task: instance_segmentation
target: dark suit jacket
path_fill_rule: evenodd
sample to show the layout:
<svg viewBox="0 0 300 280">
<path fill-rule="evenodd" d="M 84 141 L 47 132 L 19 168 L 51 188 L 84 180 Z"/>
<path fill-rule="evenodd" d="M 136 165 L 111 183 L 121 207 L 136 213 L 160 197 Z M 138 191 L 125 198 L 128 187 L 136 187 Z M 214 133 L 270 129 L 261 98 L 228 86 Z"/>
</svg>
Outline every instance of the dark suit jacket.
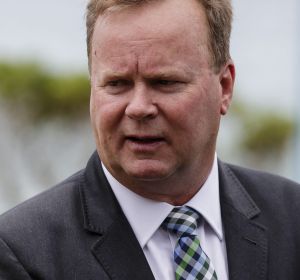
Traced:
<svg viewBox="0 0 300 280">
<path fill-rule="evenodd" d="M 96 152 L 91 158 L 86 168 L 48 191 L 20 205 L 0 217 L 0 279 L 18 280 L 37 279 L 42 280 L 77 279 L 84 280 L 107 279 L 130 280 L 153 280 L 154 278 L 140 246 L 111 189 L 102 171 L 98 156 Z M 257 280 L 261 279 L 276 280 L 300 280 L 300 186 L 285 179 L 228 165 L 220 162 L 219 167 L 221 206 L 224 223 L 230 280 Z"/>
</svg>

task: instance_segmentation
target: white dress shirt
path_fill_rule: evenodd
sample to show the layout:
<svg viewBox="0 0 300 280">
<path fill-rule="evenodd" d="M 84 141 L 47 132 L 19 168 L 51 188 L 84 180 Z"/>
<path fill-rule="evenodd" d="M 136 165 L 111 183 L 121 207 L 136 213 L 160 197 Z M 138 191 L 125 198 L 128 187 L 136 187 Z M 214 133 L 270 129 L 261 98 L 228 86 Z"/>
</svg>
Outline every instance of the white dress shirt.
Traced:
<svg viewBox="0 0 300 280">
<path fill-rule="evenodd" d="M 108 171 L 102 163 L 105 174 L 120 205 L 136 236 L 138 241 L 142 248 L 151 269 L 156 280 L 175 280 L 175 273 L 173 257 L 173 252 L 176 245 L 176 236 L 161 228 L 162 223 L 174 207 L 174 206 L 164 202 L 154 201 L 140 196 L 130 190 L 118 182 Z M 201 244 L 202 248 L 210 259 L 220 280 L 228 280 L 227 258 L 225 242 L 222 224 L 219 194 L 219 186 L 217 157 L 215 156 L 213 167 L 207 180 L 198 193 L 189 201 L 185 205 L 191 207 L 199 212 L 204 218 L 202 223 L 198 226 L 197 231 Z"/>
</svg>

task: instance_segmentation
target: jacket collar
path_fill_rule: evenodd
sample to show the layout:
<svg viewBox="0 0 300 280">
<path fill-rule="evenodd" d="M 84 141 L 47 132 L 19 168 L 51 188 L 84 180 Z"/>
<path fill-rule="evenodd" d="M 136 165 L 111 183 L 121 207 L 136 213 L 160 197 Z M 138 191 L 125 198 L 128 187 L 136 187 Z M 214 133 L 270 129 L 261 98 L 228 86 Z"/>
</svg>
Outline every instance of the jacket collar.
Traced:
<svg viewBox="0 0 300 280">
<path fill-rule="evenodd" d="M 111 279 L 137 280 L 141 279 L 150 280 L 154 280 L 154 277 L 138 242 L 113 193 L 102 170 L 100 160 L 96 151 L 92 156 L 87 165 L 85 173 L 85 177 L 81 183 L 80 189 L 84 221 L 84 228 L 89 232 L 97 235 L 96 241 L 91 250 L 97 259 Z"/>
<path fill-rule="evenodd" d="M 238 179 L 230 167 L 222 162 L 219 162 L 220 195 L 222 216 L 225 233 L 228 261 L 229 275 L 229 279 L 234 280 L 242 279 L 247 280 L 253 279 L 260 280 L 267 279 L 267 267 L 268 251 L 267 228 L 258 222 L 260 213 L 260 210 Z"/>
</svg>

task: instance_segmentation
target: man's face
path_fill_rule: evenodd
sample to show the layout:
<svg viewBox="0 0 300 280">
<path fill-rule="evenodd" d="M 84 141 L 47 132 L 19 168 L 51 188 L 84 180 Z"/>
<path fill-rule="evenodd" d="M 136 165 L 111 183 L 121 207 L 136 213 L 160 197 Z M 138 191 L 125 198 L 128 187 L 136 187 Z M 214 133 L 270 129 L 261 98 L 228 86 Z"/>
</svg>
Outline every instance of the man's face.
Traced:
<svg viewBox="0 0 300 280">
<path fill-rule="evenodd" d="M 112 12 L 98 18 L 93 36 L 91 74 L 92 91 L 91 98 L 91 119 L 96 139 L 97 149 L 104 164 L 113 175 L 122 183 L 128 186 L 151 181 L 153 185 L 184 176 L 201 176 L 201 172 L 206 171 L 211 167 L 221 113 L 225 113 L 232 93 L 224 90 L 222 74 L 213 72 L 211 65 L 211 56 L 208 50 L 208 34 L 206 18 L 201 6 L 195 0 L 165 0 Z"/>
</svg>

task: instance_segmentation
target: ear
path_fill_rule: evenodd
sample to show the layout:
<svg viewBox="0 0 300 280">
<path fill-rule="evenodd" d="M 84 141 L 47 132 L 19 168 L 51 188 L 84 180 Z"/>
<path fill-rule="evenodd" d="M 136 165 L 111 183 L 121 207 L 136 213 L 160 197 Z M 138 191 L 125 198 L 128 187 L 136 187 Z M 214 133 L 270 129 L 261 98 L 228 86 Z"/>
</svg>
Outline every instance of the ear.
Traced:
<svg viewBox="0 0 300 280">
<path fill-rule="evenodd" d="M 220 80 L 220 84 L 222 92 L 222 97 L 221 102 L 220 113 L 224 116 L 227 112 L 231 102 L 233 94 L 233 90 L 235 78 L 235 67 L 233 61 L 230 59 L 226 64 L 221 70 L 219 76 Z"/>
</svg>

